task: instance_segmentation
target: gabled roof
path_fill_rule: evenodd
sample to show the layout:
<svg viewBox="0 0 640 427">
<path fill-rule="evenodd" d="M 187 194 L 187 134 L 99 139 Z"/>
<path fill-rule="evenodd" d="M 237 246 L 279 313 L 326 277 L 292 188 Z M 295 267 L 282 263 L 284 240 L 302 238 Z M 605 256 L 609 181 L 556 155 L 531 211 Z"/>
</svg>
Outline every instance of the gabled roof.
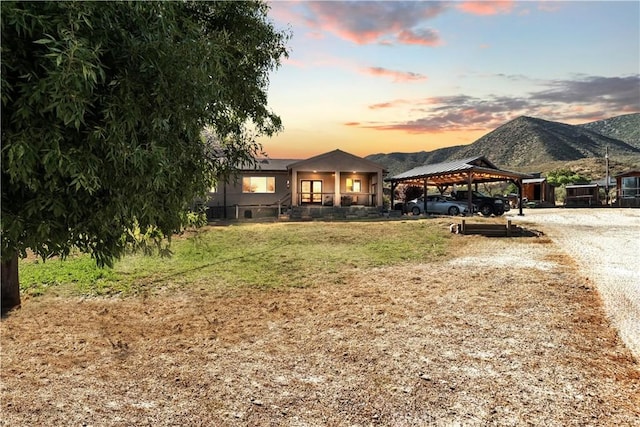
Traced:
<svg viewBox="0 0 640 427">
<path fill-rule="evenodd" d="M 270 171 L 287 171 L 287 166 L 300 160 L 296 159 L 278 159 L 262 158 L 256 160 L 255 168 L 244 170 L 253 170 L 251 169 Z"/>
<path fill-rule="evenodd" d="M 379 164 L 341 150 L 337 149 L 299 161 L 288 165 L 288 169 L 314 169 L 323 170 L 323 166 L 325 166 L 333 168 L 341 165 L 343 169 L 348 170 L 371 171 L 380 170 L 385 171 L 384 167 Z"/>
<path fill-rule="evenodd" d="M 470 173 L 474 182 L 485 182 L 512 179 L 530 178 L 530 175 L 500 169 L 483 155 L 470 158 L 428 165 L 423 165 L 389 178 L 384 181 L 399 182 L 417 182 L 426 180 L 432 184 L 463 184 L 468 183 Z"/>
</svg>

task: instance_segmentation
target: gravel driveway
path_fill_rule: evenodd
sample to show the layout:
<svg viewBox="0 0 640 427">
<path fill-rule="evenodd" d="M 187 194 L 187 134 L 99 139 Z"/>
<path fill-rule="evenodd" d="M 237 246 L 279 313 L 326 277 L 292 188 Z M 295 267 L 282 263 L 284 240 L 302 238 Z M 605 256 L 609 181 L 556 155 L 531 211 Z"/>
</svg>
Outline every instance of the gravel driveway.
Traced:
<svg viewBox="0 0 640 427">
<path fill-rule="evenodd" d="M 596 285 L 604 302 L 604 307 L 628 348 L 640 359 L 640 209 L 573 209 L 557 208 L 555 209 L 526 209 L 522 218 L 513 213 L 509 217 L 515 222 L 534 224 L 551 238 L 578 263 L 583 275 Z"/>
</svg>

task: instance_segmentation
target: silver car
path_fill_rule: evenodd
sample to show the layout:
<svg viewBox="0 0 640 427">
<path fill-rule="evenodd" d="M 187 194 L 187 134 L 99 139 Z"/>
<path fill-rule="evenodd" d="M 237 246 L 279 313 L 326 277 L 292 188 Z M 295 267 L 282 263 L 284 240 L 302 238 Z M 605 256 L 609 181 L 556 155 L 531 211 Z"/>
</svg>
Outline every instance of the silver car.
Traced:
<svg viewBox="0 0 640 427">
<path fill-rule="evenodd" d="M 427 197 L 427 213 L 429 213 L 456 216 L 462 213 L 466 215 L 469 211 L 468 206 L 466 202 L 458 201 L 449 199 L 443 196 L 433 195 Z M 407 211 L 417 215 L 424 213 L 424 197 L 419 197 L 419 198 L 409 201 L 406 206 Z"/>
</svg>

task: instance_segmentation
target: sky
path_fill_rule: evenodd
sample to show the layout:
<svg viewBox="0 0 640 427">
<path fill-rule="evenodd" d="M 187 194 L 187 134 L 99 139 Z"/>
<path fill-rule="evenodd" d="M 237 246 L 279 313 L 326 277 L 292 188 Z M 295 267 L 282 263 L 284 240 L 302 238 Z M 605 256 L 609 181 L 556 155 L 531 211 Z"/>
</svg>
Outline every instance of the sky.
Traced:
<svg viewBox="0 0 640 427">
<path fill-rule="evenodd" d="M 277 29 L 290 31 L 289 56 L 269 78 L 268 105 L 283 121 L 284 130 L 272 138 L 259 139 L 270 158 L 304 158 L 338 149 L 360 156 L 378 153 L 429 151 L 442 147 L 469 144 L 503 124 L 523 115 L 570 124 L 580 124 L 640 111 L 640 1 L 628 1 L 329 1 L 270 1 L 269 18 Z"/>
</svg>

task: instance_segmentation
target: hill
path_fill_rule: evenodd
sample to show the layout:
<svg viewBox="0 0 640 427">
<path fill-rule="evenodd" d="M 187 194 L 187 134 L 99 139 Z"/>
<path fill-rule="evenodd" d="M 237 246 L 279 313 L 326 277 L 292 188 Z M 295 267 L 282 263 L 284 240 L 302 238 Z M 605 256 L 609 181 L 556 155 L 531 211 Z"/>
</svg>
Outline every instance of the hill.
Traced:
<svg viewBox="0 0 640 427">
<path fill-rule="evenodd" d="M 578 126 L 598 133 L 602 135 L 620 140 L 636 148 L 640 148 L 640 114 L 637 113 L 613 117 L 609 119 L 583 124 Z"/>
<path fill-rule="evenodd" d="M 640 142 L 637 135 L 640 134 L 640 114 L 630 114 L 596 122 L 579 125 L 572 125 L 524 116 L 515 119 L 499 127 L 471 144 L 444 148 L 428 152 L 376 154 L 365 157 L 384 166 L 394 175 L 426 163 L 436 163 L 483 155 L 496 164 L 506 169 L 546 172 L 549 165 L 560 164 L 587 159 L 603 159 L 608 146 L 610 159 L 624 159 L 632 164 L 636 164 L 636 159 L 640 159 Z"/>
</svg>

